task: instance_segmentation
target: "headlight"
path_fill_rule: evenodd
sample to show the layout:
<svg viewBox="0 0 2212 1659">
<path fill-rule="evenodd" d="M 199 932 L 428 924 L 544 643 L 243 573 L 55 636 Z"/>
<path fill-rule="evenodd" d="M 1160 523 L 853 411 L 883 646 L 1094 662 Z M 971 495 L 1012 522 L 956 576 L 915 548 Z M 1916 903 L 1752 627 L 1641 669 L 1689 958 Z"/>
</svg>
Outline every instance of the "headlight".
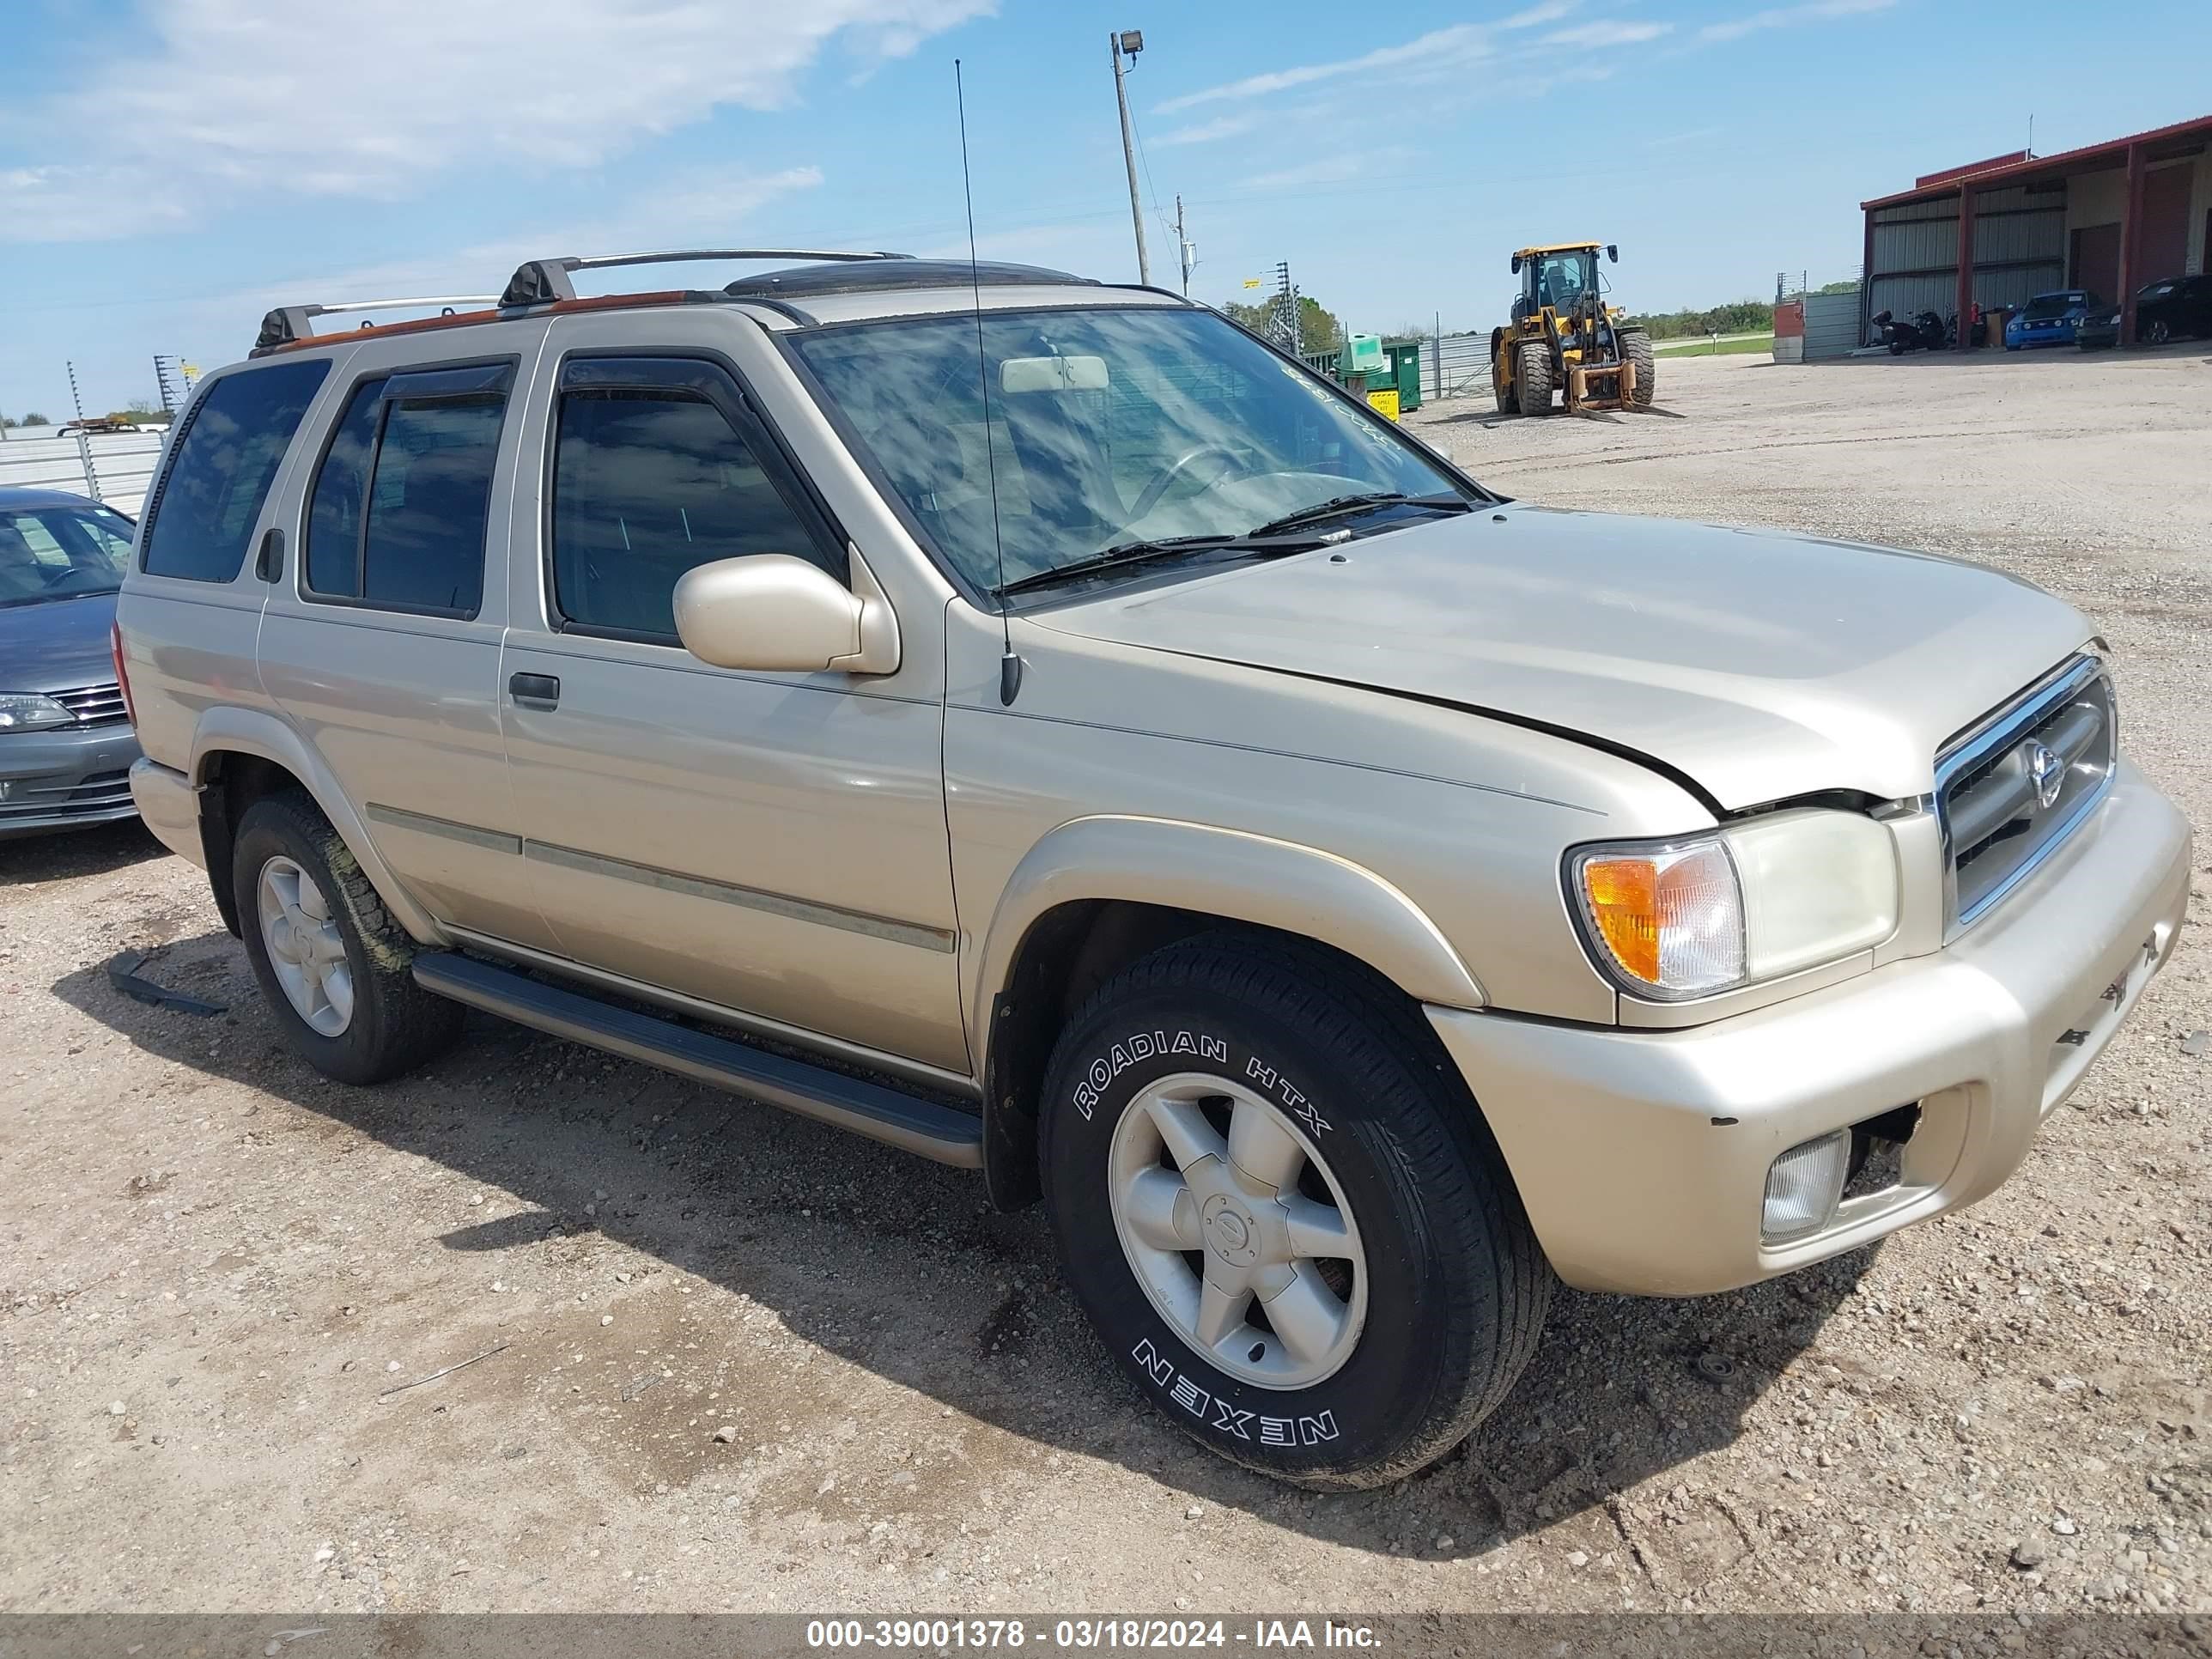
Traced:
<svg viewBox="0 0 2212 1659">
<path fill-rule="evenodd" d="M 76 717 L 66 707 L 51 698 L 39 695 L 0 693 L 0 732 L 21 730 L 37 730 L 74 724 Z"/>
<path fill-rule="evenodd" d="M 1568 854 L 1565 881 L 1598 964 L 1623 989 L 1641 998 L 1672 1001 L 1704 996 L 1836 960 L 1883 941 L 1897 927 L 1899 884 L 1893 842 L 1884 826 L 1857 814 L 1825 810 L 1783 811 L 1680 840 L 1584 847 Z"/>
</svg>

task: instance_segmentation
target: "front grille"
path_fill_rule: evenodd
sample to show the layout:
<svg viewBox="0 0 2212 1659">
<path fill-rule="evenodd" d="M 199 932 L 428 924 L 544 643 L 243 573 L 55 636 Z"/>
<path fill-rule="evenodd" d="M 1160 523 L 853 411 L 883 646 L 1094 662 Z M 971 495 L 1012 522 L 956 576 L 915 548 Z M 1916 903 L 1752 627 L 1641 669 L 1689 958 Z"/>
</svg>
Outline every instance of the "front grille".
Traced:
<svg viewBox="0 0 2212 1659">
<path fill-rule="evenodd" d="M 82 726 L 125 721 L 129 717 L 120 686 L 113 682 L 46 694 L 69 708 Z"/>
<path fill-rule="evenodd" d="M 2117 712 L 2111 682 L 2094 659 L 2077 659 L 1946 747 L 1936 765 L 1936 802 L 1947 852 L 1948 913 L 1954 928 L 1974 921 L 2037 866 L 2081 823 L 2107 788 L 2117 755 Z"/>
</svg>

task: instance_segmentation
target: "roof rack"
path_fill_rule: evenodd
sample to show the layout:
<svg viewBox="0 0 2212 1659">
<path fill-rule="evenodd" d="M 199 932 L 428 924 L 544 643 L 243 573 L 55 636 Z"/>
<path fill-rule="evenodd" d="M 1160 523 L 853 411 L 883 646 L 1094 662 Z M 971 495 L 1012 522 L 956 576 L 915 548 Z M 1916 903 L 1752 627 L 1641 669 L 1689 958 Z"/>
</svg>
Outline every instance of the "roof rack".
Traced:
<svg viewBox="0 0 2212 1659">
<path fill-rule="evenodd" d="M 310 324 L 318 316 L 392 309 L 439 307 L 442 314 L 452 315 L 461 307 L 489 307 L 494 303 L 490 295 L 403 297 L 399 298 L 277 307 L 266 313 L 254 346 L 257 351 L 307 341 L 318 337 Z M 363 322 L 362 328 L 374 327 L 372 323 Z"/>
<path fill-rule="evenodd" d="M 913 257 L 896 252 L 779 249 L 704 249 L 659 251 L 601 256 L 571 256 L 528 261 L 518 267 L 497 303 L 502 307 L 531 307 L 576 298 L 569 276 L 573 271 L 667 263 L 722 260 L 786 259 L 809 262 L 890 261 Z"/>
</svg>

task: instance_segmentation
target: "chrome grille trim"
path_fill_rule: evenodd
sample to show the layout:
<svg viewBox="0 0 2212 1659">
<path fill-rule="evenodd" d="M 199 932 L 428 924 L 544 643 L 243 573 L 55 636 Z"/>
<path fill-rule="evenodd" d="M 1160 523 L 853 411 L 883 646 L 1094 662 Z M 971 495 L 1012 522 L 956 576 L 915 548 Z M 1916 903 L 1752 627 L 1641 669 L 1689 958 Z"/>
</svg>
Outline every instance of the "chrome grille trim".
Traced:
<svg viewBox="0 0 2212 1659">
<path fill-rule="evenodd" d="M 1947 938 L 1975 922 L 2062 845 L 2108 792 L 2117 757 L 2117 709 L 2111 682 L 2100 660 L 2087 656 L 2071 659 L 1995 714 L 1948 744 L 1936 760 L 1936 801 L 1944 847 Z M 2055 751 L 2064 767 L 2058 793 L 2045 807 L 2028 769 L 2032 744 Z"/>
<path fill-rule="evenodd" d="M 123 721 L 129 717 L 119 684 L 112 682 L 45 694 L 68 708 L 82 726 Z"/>
</svg>

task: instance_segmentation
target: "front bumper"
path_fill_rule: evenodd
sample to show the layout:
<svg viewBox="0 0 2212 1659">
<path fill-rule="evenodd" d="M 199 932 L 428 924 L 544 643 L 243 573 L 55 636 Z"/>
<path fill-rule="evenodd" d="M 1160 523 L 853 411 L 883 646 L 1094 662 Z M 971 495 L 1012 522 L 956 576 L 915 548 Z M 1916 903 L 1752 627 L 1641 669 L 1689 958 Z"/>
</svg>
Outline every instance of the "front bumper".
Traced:
<svg viewBox="0 0 2212 1659">
<path fill-rule="evenodd" d="M 2058 852 L 1987 916 L 1938 953 L 1893 963 L 1827 989 L 1706 1026 L 1663 1032 L 1604 1030 L 1436 1007 L 1426 1011 L 1494 1130 L 1540 1241 L 1561 1279 L 1578 1288 L 1663 1295 L 1717 1292 L 1788 1272 L 1987 1195 L 2020 1166 L 2043 1119 L 2067 1097 L 2175 945 L 2187 905 L 2191 838 L 2185 818 L 2124 762 L 2106 798 Z M 1923 1110 L 1893 1186 L 1846 1200 L 1832 1224 L 1809 1237 L 1770 1248 L 1759 1234 L 1767 1167 L 1788 1147 L 1917 1101 Z"/>
<path fill-rule="evenodd" d="M 126 722 L 109 723 L 0 734 L 0 840 L 131 817 L 136 812 L 126 773 L 141 755 L 135 732 Z"/>
</svg>

